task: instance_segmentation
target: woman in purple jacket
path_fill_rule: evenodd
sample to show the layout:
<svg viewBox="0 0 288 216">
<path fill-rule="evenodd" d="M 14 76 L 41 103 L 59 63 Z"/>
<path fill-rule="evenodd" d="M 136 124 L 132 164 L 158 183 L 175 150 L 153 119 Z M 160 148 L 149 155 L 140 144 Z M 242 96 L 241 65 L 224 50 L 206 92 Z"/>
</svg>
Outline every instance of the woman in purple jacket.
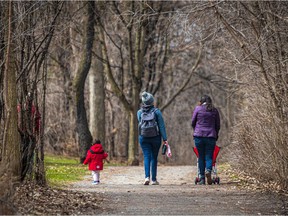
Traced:
<svg viewBox="0 0 288 216">
<path fill-rule="evenodd" d="M 220 118 L 218 110 L 213 106 L 212 101 L 210 97 L 206 95 L 201 97 L 200 104 L 194 110 L 192 118 L 192 127 L 194 131 L 194 142 L 199 154 L 198 163 L 200 175 L 200 180 L 199 184 L 205 184 L 205 175 L 210 186 L 212 183 L 211 173 L 212 169 L 212 162 L 214 149 L 218 138 L 218 134 L 220 129 Z"/>
</svg>

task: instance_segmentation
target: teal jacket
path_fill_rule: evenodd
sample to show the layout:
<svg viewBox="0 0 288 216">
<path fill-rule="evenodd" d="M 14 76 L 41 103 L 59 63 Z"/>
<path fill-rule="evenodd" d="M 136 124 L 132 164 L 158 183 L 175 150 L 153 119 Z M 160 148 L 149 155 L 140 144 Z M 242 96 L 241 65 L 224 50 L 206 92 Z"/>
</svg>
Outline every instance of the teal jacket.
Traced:
<svg viewBox="0 0 288 216">
<path fill-rule="evenodd" d="M 158 122 L 158 127 L 160 132 L 161 138 L 162 136 L 163 141 L 167 141 L 167 136 L 165 126 L 164 120 L 161 112 L 158 108 L 155 112 L 156 118 L 157 124 Z M 155 107 L 152 105 L 153 106 L 148 106 L 144 105 L 139 111 L 138 109 L 137 116 L 139 124 L 141 121 L 141 115 L 143 111 L 143 110 L 147 110 L 147 111 Z"/>
</svg>

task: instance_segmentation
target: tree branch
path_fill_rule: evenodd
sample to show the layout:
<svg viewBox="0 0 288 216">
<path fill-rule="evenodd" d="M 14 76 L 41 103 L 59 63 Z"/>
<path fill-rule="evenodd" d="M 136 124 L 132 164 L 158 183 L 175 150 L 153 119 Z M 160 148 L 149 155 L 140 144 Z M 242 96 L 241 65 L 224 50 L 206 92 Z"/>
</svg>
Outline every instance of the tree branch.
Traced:
<svg viewBox="0 0 288 216">
<path fill-rule="evenodd" d="M 191 79 L 191 78 L 198 66 L 200 62 L 201 58 L 201 57 L 203 46 L 201 46 L 199 51 L 198 54 L 196 61 L 190 72 L 190 73 L 187 78 L 182 85 L 176 92 L 168 101 L 168 102 L 161 107 L 160 108 L 161 111 L 163 112 L 175 99 L 178 95 L 180 95 L 181 92 L 184 91 L 185 88 L 188 84 Z"/>
<path fill-rule="evenodd" d="M 131 111 L 132 110 L 132 106 L 129 103 L 124 94 L 119 87 L 114 78 L 112 73 L 107 50 L 103 28 L 100 27 L 99 29 L 100 33 L 99 35 L 102 47 L 103 57 L 106 63 L 106 69 L 105 71 L 107 75 L 109 81 L 111 85 L 112 91 L 116 94 L 123 104 L 125 108 L 127 111 Z"/>
</svg>

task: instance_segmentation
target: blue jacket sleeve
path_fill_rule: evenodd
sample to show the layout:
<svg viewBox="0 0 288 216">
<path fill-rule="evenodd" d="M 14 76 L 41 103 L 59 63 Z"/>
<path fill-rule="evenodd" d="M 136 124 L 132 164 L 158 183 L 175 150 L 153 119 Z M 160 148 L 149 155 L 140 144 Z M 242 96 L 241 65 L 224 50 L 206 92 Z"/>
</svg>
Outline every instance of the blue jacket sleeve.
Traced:
<svg viewBox="0 0 288 216">
<path fill-rule="evenodd" d="M 165 125 L 163 117 L 161 112 L 158 108 L 155 112 L 155 113 L 157 117 L 157 121 L 160 133 L 160 134 L 162 137 L 163 141 L 167 141 L 167 137 Z"/>
<path fill-rule="evenodd" d="M 142 121 L 141 120 L 141 118 L 142 110 L 140 110 L 142 109 L 138 110 L 137 115 L 138 122 Z"/>
</svg>

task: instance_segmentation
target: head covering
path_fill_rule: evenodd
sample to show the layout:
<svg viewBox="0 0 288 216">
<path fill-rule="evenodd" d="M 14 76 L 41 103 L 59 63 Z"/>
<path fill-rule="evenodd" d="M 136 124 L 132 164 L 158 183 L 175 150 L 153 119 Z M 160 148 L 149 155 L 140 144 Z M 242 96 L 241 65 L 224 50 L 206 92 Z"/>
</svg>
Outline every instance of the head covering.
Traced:
<svg viewBox="0 0 288 216">
<path fill-rule="evenodd" d="M 142 99 L 143 104 L 148 105 L 152 105 L 154 101 L 154 99 L 153 95 L 149 93 L 144 91 L 141 95 L 142 96 L 141 100 Z"/>
</svg>

